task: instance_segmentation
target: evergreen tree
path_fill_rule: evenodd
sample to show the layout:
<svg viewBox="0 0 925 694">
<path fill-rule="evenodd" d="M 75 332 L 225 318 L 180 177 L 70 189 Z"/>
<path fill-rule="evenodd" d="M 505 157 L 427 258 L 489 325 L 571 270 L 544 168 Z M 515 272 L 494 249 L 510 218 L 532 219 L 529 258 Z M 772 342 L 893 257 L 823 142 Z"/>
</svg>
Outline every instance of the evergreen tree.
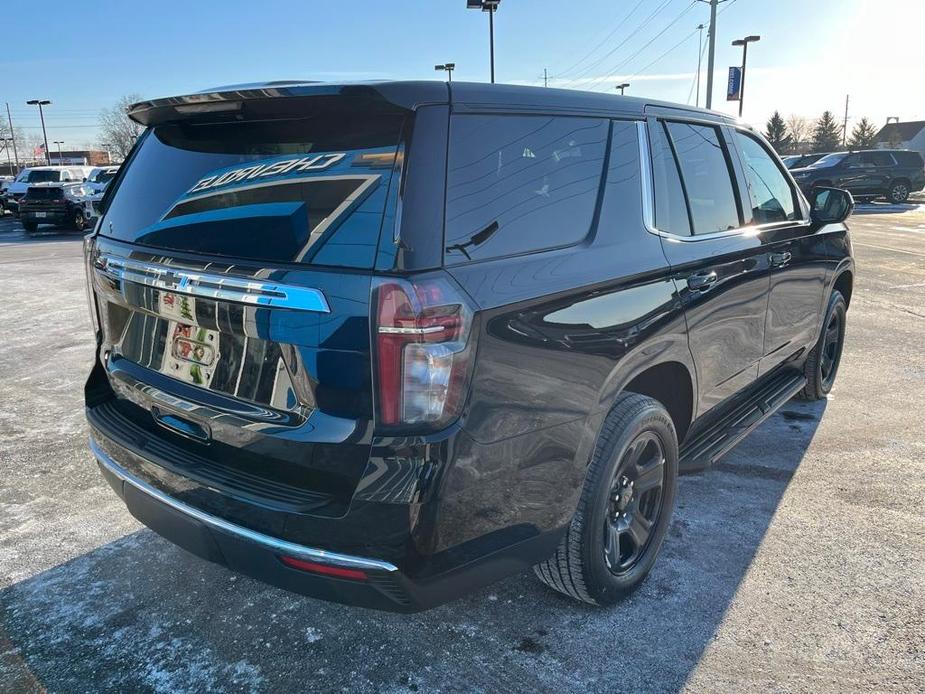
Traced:
<svg viewBox="0 0 925 694">
<path fill-rule="evenodd" d="M 814 152 L 831 152 L 840 149 L 842 137 L 841 129 L 831 111 L 826 110 L 823 114 L 821 118 L 816 121 L 814 128 L 812 142 Z"/>
<path fill-rule="evenodd" d="M 767 123 L 766 128 L 765 136 L 776 152 L 781 153 L 787 151 L 790 147 L 792 140 L 785 123 L 779 112 L 775 111 Z"/>
<path fill-rule="evenodd" d="M 865 116 L 856 125 L 853 129 L 848 144 L 853 149 L 870 149 L 876 146 L 876 139 L 877 130 Z"/>
</svg>

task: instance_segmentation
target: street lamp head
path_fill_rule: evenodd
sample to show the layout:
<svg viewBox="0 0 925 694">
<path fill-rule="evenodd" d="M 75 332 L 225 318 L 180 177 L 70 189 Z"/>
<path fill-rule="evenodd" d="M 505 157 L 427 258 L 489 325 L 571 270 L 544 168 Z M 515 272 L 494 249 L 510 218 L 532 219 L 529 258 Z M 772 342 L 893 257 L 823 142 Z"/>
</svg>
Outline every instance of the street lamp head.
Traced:
<svg viewBox="0 0 925 694">
<path fill-rule="evenodd" d="M 467 9 L 474 9 L 484 11 L 496 11 L 501 0 L 467 0 Z"/>
<path fill-rule="evenodd" d="M 731 45 L 736 46 L 744 46 L 751 42 L 756 42 L 760 40 L 760 36 L 756 35 L 751 35 L 742 39 L 738 39 L 733 41 Z"/>
<path fill-rule="evenodd" d="M 51 100 L 41 99 L 33 99 L 26 102 L 27 105 L 40 105 L 42 106 L 51 104 Z"/>
</svg>

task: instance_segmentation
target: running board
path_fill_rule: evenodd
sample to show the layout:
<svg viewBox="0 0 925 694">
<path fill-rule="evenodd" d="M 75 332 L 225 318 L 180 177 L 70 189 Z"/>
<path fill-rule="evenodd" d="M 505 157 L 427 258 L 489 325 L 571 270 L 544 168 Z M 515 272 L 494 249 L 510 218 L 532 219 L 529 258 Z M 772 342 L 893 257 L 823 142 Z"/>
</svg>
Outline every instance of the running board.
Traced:
<svg viewBox="0 0 925 694">
<path fill-rule="evenodd" d="M 685 441 L 680 450 L 679 468 L 681 473 L 701 471 L 705 469 L 724 455 L 801 390 L 806 385 L 806 380 L 802 373 L 788 368 L 772 378 L 760 387 L 745 401 L 733 407 L 715 422 Z"/>
</svg>

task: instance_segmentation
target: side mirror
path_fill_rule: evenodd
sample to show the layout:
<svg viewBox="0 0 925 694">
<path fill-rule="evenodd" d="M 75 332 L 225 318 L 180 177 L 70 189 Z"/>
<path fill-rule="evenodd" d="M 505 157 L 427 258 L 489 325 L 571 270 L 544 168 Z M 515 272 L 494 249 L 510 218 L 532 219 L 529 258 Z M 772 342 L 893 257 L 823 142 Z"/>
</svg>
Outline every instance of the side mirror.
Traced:
<svg viewBox="0 0 925 694">
<path fill-rule="evenodd" d="M 87 182 L 88 179 L 85 176 L 82 180 L 82 182 Z"/>
<path fill-rule="evenodd" d="M 843 222 L 852 212 L 854 208 L 854 201 L 852 196 L 848 191 L 836 188 L 819 187 L 814 189 L 811 198 L 811 221 L 818 225 Z"/>
</svg>

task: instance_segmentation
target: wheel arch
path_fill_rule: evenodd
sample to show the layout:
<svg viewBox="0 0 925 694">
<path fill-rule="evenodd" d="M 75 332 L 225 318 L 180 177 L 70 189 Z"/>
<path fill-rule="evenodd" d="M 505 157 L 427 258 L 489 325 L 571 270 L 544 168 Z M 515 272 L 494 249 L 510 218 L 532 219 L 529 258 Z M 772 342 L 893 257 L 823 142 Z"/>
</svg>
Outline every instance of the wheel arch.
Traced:
<svg viewBox="0 0 925 694">
<path fill-rule="evenodd" d="M 663 405 L 671 418 L 674 425 L 679 443 L 684 439 L 692 422 L 694 406 L 694 384 L 692 376 L 686 365 L 677 361 L 666 361 L 649 367 L 634 376 L 624 387 L 624 392 L 632 392 L 651 397 Z"/>
<path fill-rule="evenodd" d="M 846 306 L 850 306 L 853 289 L 853 273 L 851 269 L 844 269 L 835 278 L 832 289 L 834 291 L 839 291 L 843 296 L 845 298 Z"/>
<path fill-rule="evenodd" d="M 600 402 L 604 413 L 609 411 L 618 397 L 624 392 L 633 392 L 651 397 L 663 405 L 671 417 L 678 435 L 678 443 L 682 441 L 695 417 L 698 387 L 696 370 L 685 335 L 677 334 L 657 343 L 644 346 L 624 358 L 608 379 L 602 391 Z"/>
</svg>

